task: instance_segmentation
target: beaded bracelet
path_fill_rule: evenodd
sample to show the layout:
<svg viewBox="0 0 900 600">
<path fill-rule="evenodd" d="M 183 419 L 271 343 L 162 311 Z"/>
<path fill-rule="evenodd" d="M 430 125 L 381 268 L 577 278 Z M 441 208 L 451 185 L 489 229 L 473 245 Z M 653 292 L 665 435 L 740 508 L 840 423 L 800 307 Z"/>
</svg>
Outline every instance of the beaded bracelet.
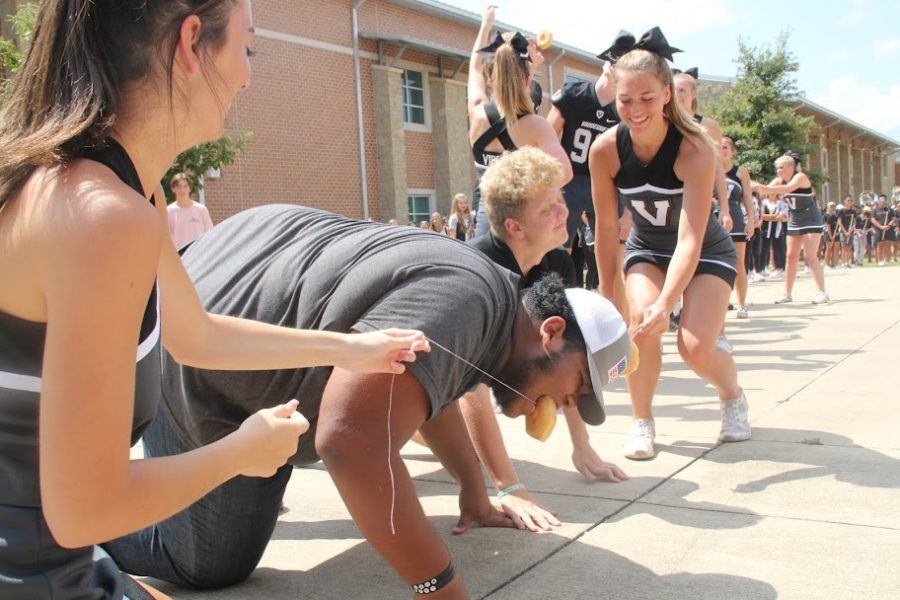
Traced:
<svg viewBox="0 0 900 600">
<path fill-rule="evenodd" d="M 497 492 L 497 498 L 500 499 L 512 493 L 526 488 L 525 484 L 521 483 L 517 483 L 509 486 Z"/>
<path fill-rule="evenodd" d="M 415 594 L 429 594 L 440 590 L 451 582 L 455 574 L 452 561 L 441 573 L 434 577 L 421 583 L 412 585 L 412 589 Z"/>
</svg>

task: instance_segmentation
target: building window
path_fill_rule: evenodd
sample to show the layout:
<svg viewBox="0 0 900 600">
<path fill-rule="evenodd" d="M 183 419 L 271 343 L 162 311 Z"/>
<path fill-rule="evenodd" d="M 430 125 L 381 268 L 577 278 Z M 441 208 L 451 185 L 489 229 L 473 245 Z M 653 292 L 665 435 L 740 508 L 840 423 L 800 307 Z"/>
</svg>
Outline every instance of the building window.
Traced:
<svg viewBox="0 0 900 600">
<path fill-rule="evenodd" d="M 425 125 L 426 121 L 425 110 L 425 99 L 424 76 L 422 72 L 410 70 L 404 70 L 401 81 L 402 85 L 403 102 L 404 122 L 410 124 Z"/>
<path fill-rule="evenodd" d="M 592 81 L 586 78 L 569 73 L 565 75 L 565 83 L 581 83 L 583 82 L 588 83 Z"/>
<path fill-rule="evenodd" d="M 418 192 L 407 195 L 408 209 L 408 221 L 418 225 L 422 221 L 430 221 L 431 214 L 434 210 L 433 194 Z"/>
</svg>

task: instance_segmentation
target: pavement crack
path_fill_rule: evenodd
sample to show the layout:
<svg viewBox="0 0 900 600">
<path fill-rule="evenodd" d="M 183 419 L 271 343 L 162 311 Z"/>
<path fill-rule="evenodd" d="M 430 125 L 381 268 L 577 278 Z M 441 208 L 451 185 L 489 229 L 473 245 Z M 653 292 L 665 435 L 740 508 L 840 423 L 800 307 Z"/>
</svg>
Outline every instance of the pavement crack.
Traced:
<svg viewBox="0 0 900 600">
<path fill-rule="evenodd" d="M 861 351 L 868 345 L 887 333 L 899 324 L 900 320 L 896 320 L 881 331 L 877 333 L 834 363 L 784 399 L 777 402 L 776 408 L 790 401 L 796 396 L 853 356 Z"/>
</svg>

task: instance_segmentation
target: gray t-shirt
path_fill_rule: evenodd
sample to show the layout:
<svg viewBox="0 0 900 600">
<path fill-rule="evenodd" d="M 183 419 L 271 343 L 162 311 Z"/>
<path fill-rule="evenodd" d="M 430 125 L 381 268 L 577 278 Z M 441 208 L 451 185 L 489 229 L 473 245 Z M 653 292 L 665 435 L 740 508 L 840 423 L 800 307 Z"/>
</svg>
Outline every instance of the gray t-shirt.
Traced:
<svg viewBox="0 0 900 600">
<path fill-rule="evenodd" d="M 346 332 L 350 330 L 368 331 L 393 327 L 419 329 L 432 339 L 491 374 L 509 343 L 517 304 L 517 277 L 460 241 L 423 230 L 358 221 L 325 212 L 292 205 L 268 205 L 241 212 L 207 233 L 187 249 L 182 258 L 208 312 L 249 318 L 288 327 Z M 163 404 L 178 435 L 188 448 L 207 444 L 233 432 L 252 412 L 296 398 L 315 432 L 322 393 L 332 370 L 328 367 L 266 371 L 211 371 L 178 366 L 167 353 L 163 363 Z M 426 390 L 431 404 L 431 419 L 484 377 L 473 368 L 435 346 L 430 354 L 420 354 L 408 368 Z M 314 435 L 303 435 L 293 464 L 315 463 Z"/>
</svg>

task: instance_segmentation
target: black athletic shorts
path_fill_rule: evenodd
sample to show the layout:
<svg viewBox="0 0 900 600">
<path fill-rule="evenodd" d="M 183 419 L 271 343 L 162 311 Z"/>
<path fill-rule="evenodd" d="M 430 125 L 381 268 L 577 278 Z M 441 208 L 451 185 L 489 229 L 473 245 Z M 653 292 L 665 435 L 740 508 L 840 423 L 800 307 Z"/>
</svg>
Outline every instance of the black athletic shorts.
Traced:
<svg viewBox="0 0 900 600">
<path fill-rule="evenodd" d="M 733 289 L 737 273 L 736 268 L 726 261 L 711 257 L 705 257 L 701 255 L 693 276 L 701 274 L 711 274 L 723 279 Z M 667 272 L 672 255 L 653 251 L 643 250 L 640 251 L 626 251 L 624 263 L 624 270 L 627 275 L 629 269 L 640 263 L 648 263 L 660 267 L 664 273 Z"/>
</svg>

